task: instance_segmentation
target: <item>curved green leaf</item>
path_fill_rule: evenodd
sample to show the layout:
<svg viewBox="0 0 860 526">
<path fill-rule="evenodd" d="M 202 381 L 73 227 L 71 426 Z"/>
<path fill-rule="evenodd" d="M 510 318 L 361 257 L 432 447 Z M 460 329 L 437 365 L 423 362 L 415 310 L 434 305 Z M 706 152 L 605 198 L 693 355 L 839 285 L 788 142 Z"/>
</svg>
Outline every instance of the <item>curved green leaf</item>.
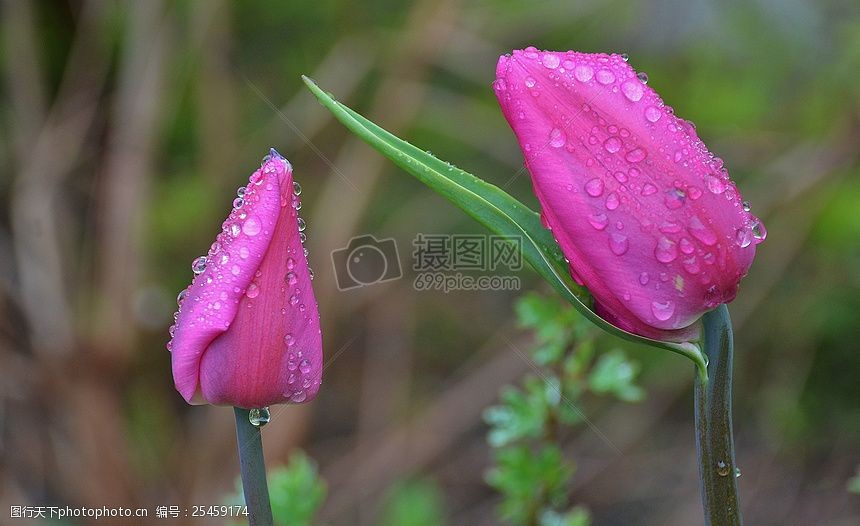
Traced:
<svg viewBox="0 0 860 526">
<path fill-rule="evenodd" d="M 677 343 L 654 340 L 627 332 L 607 322 L 592 310 L 593 299 L 585 288 L 575 283 L 570 276 L 563 255 L 551 234 L 541 223 L 539 215 L 502 190 L 400 139 L 334 99 L 307 77 L 303 76 L 304 82 L 324 107 L 352 132 L 408 173 L 456 205 L 496 234 L 522 238 L 522 255 L 542 278 L 586 317 L 605 331 L 630 341 L 670 350 L 688 357 L 695 362 L 701 371 L 706 369 L 706 361 L 697 343 Z"/>
</svg>

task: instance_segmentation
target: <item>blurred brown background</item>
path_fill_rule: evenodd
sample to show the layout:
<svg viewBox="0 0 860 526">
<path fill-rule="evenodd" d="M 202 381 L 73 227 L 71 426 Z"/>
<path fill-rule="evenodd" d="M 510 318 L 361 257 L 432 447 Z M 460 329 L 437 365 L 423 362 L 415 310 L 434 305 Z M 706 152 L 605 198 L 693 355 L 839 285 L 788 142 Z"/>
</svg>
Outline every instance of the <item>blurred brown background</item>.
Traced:
<svg viewBox="0 0 860 526">
<path fill-rule="evenodd" d="M 6 523 L 9 505 L 136 506 L 218 504 L 232 491 L 238 470 L 230 409 L 187 406 L 173 388 L 166 342 L 176 293 L 190 281 L 190 261 L 207 249 L 228 209 L 233 194 L 272 145 L 291 160 L 301 183 L 328 365 L 319 399 L 307 405 L 275 408 L 265 438 L 269 465 L 282 464 L 298 446 L 316 460 L 329 489 L 319 522 L 333 525 L 374 524 L 393 484 L 418 478 L 436 489 L 440 511 L 449 524 L 493 524 L 497 495 L 482 481 L 489 457 L 481 415 L 504 384 L 513 383 L 530 368 L 505 342 L 530 340 L 512 321 L 516 292 L 416 292 L 410 278 L 411 242 L 417 233 L 484 232 L 462 213 L 404 175 L 335 122 L 300 84 L 303 73 L 384 127 L 495 184 L 506 184 L 521 166 L 521 155 L 490 90 L 498 54 L 523 47 L 626 53 L 679 115 L 693 120 L 710 149 L 720 155 L 770 234 L 731 308 L 737 333 L 735 419 L 741 495 L 747 522 L 756 525 L 860 525 L 860 497 L 846 489 L 860 462 L 860 240 L 860 6 L 856 2 L 799 0 L 736 2 L 661 0 L 651 2 L 377 1 L 3 1 L 0 12 L 0 386 L 0 522 Z M 619 451 L 582 426 L 567 448 L 579 466 L 571 496 L 591 510 L 594 524 L 688 525 L 701 523 L 692 422 L 691 365 L 678 356 L 630 346 L 630 354 L 643 364 L 644 403 L 595 403 L 583 409 Z M 398 240 L 405 278 L 341 293 L 336 287 L 330 253 L 364 232 Z M 511 181 L 507 191 L 535 207 L 526 173 Z M 519 273 L 525 290 L 545 288 L 528 268 Z M 171 524 L 217 523 L 217 519 L 170 519 Z"/>
</svg>

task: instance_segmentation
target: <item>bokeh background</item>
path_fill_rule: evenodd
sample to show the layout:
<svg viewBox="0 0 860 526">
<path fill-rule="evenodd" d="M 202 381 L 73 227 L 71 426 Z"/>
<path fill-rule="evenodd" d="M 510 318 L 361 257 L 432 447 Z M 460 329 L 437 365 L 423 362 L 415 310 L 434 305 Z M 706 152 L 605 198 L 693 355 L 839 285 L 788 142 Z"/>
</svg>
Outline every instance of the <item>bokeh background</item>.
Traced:
<svg viewBox="0 0 860 526">
<path fill-rule="evenodd" d="M 299 76 L 306 73 L 347 104 L 415 144 L 498 185 L 535 208 L 527 173 L 513 179 L 523 160 L 490 90 L 498 55 L 522 47 L 626 53 L 679 115 L 696 122 L 700 136 L 721 158 L 770 233 L 731 308 L 736 330 L 735 426 L 743 510 L 750 525 L 855 525 L 860 523 L 860 497 L 848 489 L 860 461 L 860 4 L 846 0 L 659 1 L 372 1 L 4 1 L 0 6 L 0 483 L 0 522 L 6 523 L 9 505 L 136 506 L 218 504 L 235 490 L 236 462 L 232 410 L 187 406 L 173 388 L 165 344 L 177 293 L 191 280 L 190 262 L 211 243 L 238 187 L 272 145 L 291 160 L 300 181 L 328 364 L 320 396 L 310 404 L 277 408 L 264 434 L 269 465 L 284 464 L 299 447 L 316 463 L 329 491 L 315 521 L 331 525 L 378 524 L 394 506 L 401 525 L 422 514 L 424 524 L 497 524 L 498 495 L 483 479 L 492 457 L 481 416 L 505 384 L 515 384 L 531 367 L 507 342 L 529 343 L 531 335 L 516 325 L 513 304 L 524 291 L 548 291 L 529 269 L 521 270 L 522 292 L 418 292 L 412 287 L 411 242 L 417 233 L 483 233 L 482 228 L 347 133 L 304 89 Z M 691 365 L 676 355 L 615 342 L 641 365 L 642 402 L 585 401 L 582 409 L 617 449 L 583 425 L 570 435 L 565 450 L 578 468 L 568 495 L 591 512 L 594 524 L 688 525 L 701 523 L 692 422 Z M 336 286 L 330 253 L 364 233 L 397 240 L 405 279 L 342 292 Z M 219 519 L 178 519 L 173 524 L 219 523 Z"/>
</svg>

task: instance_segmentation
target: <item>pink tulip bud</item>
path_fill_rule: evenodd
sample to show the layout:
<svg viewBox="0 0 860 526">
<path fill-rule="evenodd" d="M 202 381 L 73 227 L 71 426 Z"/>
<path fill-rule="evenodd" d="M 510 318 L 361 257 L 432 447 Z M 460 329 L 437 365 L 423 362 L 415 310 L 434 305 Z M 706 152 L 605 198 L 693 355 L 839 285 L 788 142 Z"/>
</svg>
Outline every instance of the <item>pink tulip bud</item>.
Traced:
<svg viewBox="0 0 860 526">
<path fill-rule="evenodd" d="M 311 285 L 312 276 L 302 244 L 304 223 L 298 216 L 300 187 L 293 181 L 291 164 L 272 149 L 259 169 L 251 175 L 247 187 L 240 188 L 230 213 L 206 256 L 198 257 L 192 264 L 194 280 L 178 297 L 179 309 L 168 346 L 172 353 L 172 368 L 176 388 L 188 402 L 235 406 L 250 409 L 286 402 L 299 403 L 312 399 L 320 387 L 322 371 L 321 331 L 317 305 Z"/>
<path fill-rule="evenodd" d="M 591 291 L 599 314 L 623 329 L 652 338 L 675 341 L 689 337 L 691 325 L 707 311 L 733 299 L 754 258 L 755 248 L 766 236 L 762 223 L 752 214 L 719 159 L 713 156 L 696 134 L 695 125 L 678 117 L 647 84 L 647 76 L 632 69 L 621 55 L 549 52 L 528 48 L 500 58 L 494 88 L 504 114 L 516 134 L 542 208 L 542 216 L 569 262 L 572 276 Z"/>
</svg>

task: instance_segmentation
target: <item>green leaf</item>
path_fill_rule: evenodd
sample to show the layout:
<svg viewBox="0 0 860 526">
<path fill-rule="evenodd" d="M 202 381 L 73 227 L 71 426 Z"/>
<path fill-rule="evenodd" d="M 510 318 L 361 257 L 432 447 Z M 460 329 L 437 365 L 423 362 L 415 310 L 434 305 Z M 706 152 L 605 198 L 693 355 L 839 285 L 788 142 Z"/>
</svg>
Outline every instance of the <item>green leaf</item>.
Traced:
<svg viewBox="0 0 860 526">
<path fill-rule="evenodd" d="M 586 510 L 577 506 L 565 513 L 559 513 L 553 510 L 548 510 L 543 513 L 540 518 L 540 526 L 588 526 L 590 523 L 590 516 Z"/>
<path fill-rule="evenodd" d="M 305 454 L 301 451 L 295 451 L 290 458 L 289 465 L 271 470 L 269 474 L 269 488 L 274 519 L 276 524 L 281 525 L 300 526 L 312 524 L 313 518 L 325 499 L 326 491 L 326 484 L 319 478 L 316 464 Z"/>
<path fill-rule="evenodd" d="M 600 356 L 589 377 L 589 383 L 592 390 L 599 394 L 610 393 L 624 401 L 630 402 L 642 400 L 643 395 L 642 389 L 633 383 L 640 370 L 639 365 L 628 360 L 622 351 L 616 349 Z"/>
<path fill-rule="evenodd" d="M 383 526 L 439 526 L 445 524 L 444 515 L 444 501 L 442 493 L 432 481 L 426 480 L 416 480 L 396 484 L 390 489 L 384 501 L 379 524 Z"/>
<path fill-rule="evenodd" d="M 542 226 L 539 215 L 497 187 L 443 161 L 393 135 L 334 99 L 307 77 L 303 76 L 304 82 L 317 99 L 348 129 L 398 166 L 450 201 L 496 234 L 522 239 L 522 255 L 542 278 L 586 317 L 607 332 L 631 341 L 669 350 L 686 356 L 695 362 L 702 372 L 707 365 L 699 348 L 695 343 L 673 343 L 654 340 L 627 332 L 604 320 L 592 310 L 593 301 L 587 290 L 574 282 L 570 276 L 563 256 L 551 233 Z"/>
</svg>

